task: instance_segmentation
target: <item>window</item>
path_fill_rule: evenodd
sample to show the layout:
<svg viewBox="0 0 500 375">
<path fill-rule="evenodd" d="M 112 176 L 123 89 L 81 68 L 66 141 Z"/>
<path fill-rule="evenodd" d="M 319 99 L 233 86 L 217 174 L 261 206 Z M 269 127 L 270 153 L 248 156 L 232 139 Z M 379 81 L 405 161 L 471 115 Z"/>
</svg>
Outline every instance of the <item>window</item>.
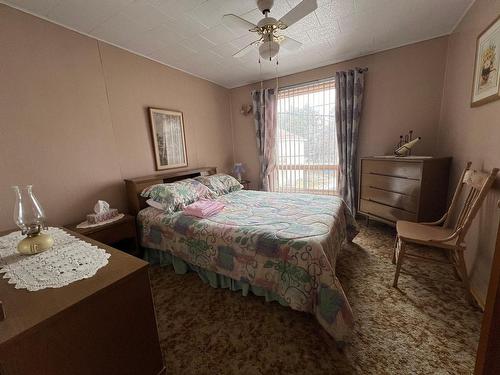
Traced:
<svg viewBox="0 0 500 375">
<path fill-rule="evenodd" d="M 308 84 L 282 89 L 278 92 L 277 134 L 276 136 L 277 168 L 275 173 L 273 190 L 283 192 L 303 192 L 321 194 L 337 194 L 338 186 L 338 161 L 335 116 L 335 84 L 333 78 Z"/>
</svg>

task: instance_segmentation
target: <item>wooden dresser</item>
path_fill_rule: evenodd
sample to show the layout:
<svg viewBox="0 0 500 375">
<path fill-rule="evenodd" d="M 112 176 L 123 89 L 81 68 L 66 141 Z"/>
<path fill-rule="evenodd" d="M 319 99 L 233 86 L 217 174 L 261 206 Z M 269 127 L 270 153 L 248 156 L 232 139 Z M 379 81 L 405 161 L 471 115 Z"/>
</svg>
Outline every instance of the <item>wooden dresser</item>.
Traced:
<svg viewBox="0 0 500 375">
<path fill-rule="evenodd" d="M 398 157 L 367 157 L 361 159 L 359 199 L 358 204 L 358 212 L 370 218 L 393 225 L 398 220 L 404 220 L 417 222 L 438 220 L 446 210 L 449 172 L 452 157 L 438 158 Z"/>
<path fill-rule="evenodd" d="M 0 297 L 6 317 L 0 321 L 0 375 L 25 375 L 87 375 L 130 374 L 156 375 L 165 373 L 159 341 L 148 273 L 148 263 L 88 238 L 72 233 L 82 239 L 105 249 L 111 256 L 107 265 L 98 270 L 95 276 L 72 283 L 62 288 L 46 289 L 33 292 L 16 288 L 5 279 L 0 279 Z"/>
</svg>

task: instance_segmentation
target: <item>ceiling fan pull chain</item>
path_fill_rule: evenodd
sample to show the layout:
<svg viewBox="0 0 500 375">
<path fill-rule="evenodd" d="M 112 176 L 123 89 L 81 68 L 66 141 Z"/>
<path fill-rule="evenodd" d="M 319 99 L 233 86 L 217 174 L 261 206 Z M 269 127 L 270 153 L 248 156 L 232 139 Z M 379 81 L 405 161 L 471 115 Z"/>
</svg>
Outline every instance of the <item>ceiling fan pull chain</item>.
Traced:
<svg viewBox="0 0 500 375">
<path fill-rule="evenodd" d="M 259 67 L 260 84 L 260 87 L 262 93 L 263 91 L 263 85 L 262 70 L 261 59 L 259 55 L 259 61 L 258 59 Z"/>
<path fill-rule="evenodd" d="M 277 58 L 276 61 L 276 65 L 275 69 L 276 75 L 276 90 L 275 94 L 277 95 L 279 87 L 279 76 L 278 72 L 279 62 L 279 58 Z"/>
</svg>

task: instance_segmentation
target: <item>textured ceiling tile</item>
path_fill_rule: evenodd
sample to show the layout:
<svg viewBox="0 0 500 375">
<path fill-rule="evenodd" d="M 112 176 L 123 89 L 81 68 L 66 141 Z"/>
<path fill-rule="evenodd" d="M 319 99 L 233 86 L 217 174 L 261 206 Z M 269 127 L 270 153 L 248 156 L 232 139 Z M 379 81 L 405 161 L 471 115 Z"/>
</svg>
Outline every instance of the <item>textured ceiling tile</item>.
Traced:
<svg viewBox="0 0 500 375">
<path fill-rule="evenodd" d="M 132 0 L 111 0 L 104 2 L 97 0 L 89 0 L 85 2 L 78 0 L 65 0 L 60 2 L 51 9 L 47 17 L 54 20 L 59 23 L 63 24 L 84 32 L 88 32 L 104 22 L 112 16 L 120 12 L 126 5 L 130 4 Z"/>
<path fill-rule="evenodd" d="M 292 25 L 287 28 L 293 32 L 298 32 L 302 31 L 304 32 L 311 29 L 319 27 L 319 22 L 315 12 L 310 13 L 310 14 L 303 18 L 298 22 Z"/>
<path fill-rule="evenodd" d="M 108 20 L 103 24 L 92 30 L 90 34 L 95 36 L 106 41 L 114 43 L 119 43 L 116 41 L 127 41 L 133 39 L 135 35 L 141 34 L 147 31 L 146 27 L 142 25 L 137 23 L 126 16 L 121 14 L 118 14 Z M 125 29 L 129 31 L 126 33 L 122 32 Z"/>
<path fill-rule="evenodd" d="M 179 44 L 173 44 L 164 46 L 161 48 L 151 52 L 149 55 L 153 58 L 157 60 L 164 61 L 168 61 L 174 64 L 180 63 L 186 59 L 192 59 L 197 54 L 191 50 L 186 48 Z"/>
<path fill-rule="evenodd" d="M 307 31 L 307 34 L 309 37 L 313 42 L 317 41 L 321 41 L 328 40 L 335 38 L 339 34 L 340 30 L 338 25 L 336 21 L 335 22 L 331 24 L 327 27 L 320 27 Z"/>
<path fill-rule="evenodd" d="M 214 44 L 219 44 L 230 41 L 236 37 L 236 36 L 233 32 L 223 25 L 217 25 L 202 33 L 201 36 L 206 39 L 210 41 Z"/>
<path fill-rule="evenodd" d="M 46 16 L 49 12 L 60 0 L 40 0 L 36 1 L 30 0 L 7 0 L 6 3 L 11 5 L 39 15 Z"/>
<path fill-rule="evenodd" d="M 136 22 L 140 23 L 147 26 L 147 28 L 151 29 L 160 25 L 163 23 L 168 23 L 172 22 L 172 18 L 164 14 L 156 8 L 151 5 L 145 0 L 137 0 L 124 7 L 121 13 L 125 15 Z"/>
<path fill-rule="evenodd" d="M 276 75 L 271 65 L 259 65 L 258 47 L 251 47 L 248 55 L 233 59 L 232 54 L 260 38 L 257 33 L 235 32 L 221 24 L 222 15 L 229 13 L 234 13 L 251 22 L 257 23 L 264 17 L 257 8 L 254 0 L 6 0 L 11 4 L 59 23 L 167 64 L 231 87 Z M 282 49 L 278 57 L 280 64 L 277 74 L 289 74 L 363 55 L 379 50 L 391 48 L 449 33 L 473 0 L 318 0 L 318 9 L 295 24 L 280 32 L 302 43 L 302 47 L 297 51 Z M 276 0 L 269 16 L 279 19 L 298 4 L 301 0 Z"/>
<path fill-rule="evenodd" d="M 354 0 L 335 0 L 324 5 L 320 7 L 315 11 L 317 15 L 319 21 L 321 25 L 327 26 L 336 20 L 337 18 L 349 15 L 354 13 L 355 9 Z M 373 2 L 375 0 L 370 0 Z"/>
<path fill-rule="evenodd" d="M 241 15 L 248 12 L 249 11 L 256 8 L 256 1 L 254 0 L 236 0 L 238 1 L 230 0 L 225 0 L 225 2 L 223 5 L 223 14 L 227 14 L 230 13 L 238 15 Z"/>
<path fill-rule="evenodd" d="M 224 57 L 229 58 L 239 50 L 239 48 L 233 45 L 229 42 L 225 43 L 224 43 L 214 46 L 216 47 L 213 47 L 212 51 Z M 228 59 L 227 59 L 227 63 L 230 64 L 232 60 Z"/>
<path fill-rule="evenodd" d="M 175 29 L 178 34 L 184 39 L 186 39 L 202 33 L 209 29 L 204 25 L 195 20 L 186 13 L 182 13 L 184 14 L 180 14 L 172 19 L 167 21 L 169 26 Z"/>
<path fill-rule="evenodd" d="M 282 17 L 292 9 L 291 7 L 286 0 L 275 0 L 273 8 L 271 9 L 270 16 L 279 19 Z M 263 18 L 263 15 L 260 17 Z"/>
<path fill-rule="evenodd" d="M 367 11 L 372 11 L 376 9 L 387 9 L 391 6 L 394 5 L 395 1 L 401 2 L 402 0 L 354 0 L 355 8 L 356 12 Z M 403 0 L 403 1 L 407 1 L 408 0 Z"/>
<path fill-rule="evenodd" d="M 262 13 L 256 8 L 257 9 L 254 9 L 241 15 L 242 18 L 246 20 L 255 24 L 257 24 L 263 17 Z"/>
<path fill-rule="evenodd" d="M 296 32 L 294 30 L 290 29 L 286 29 L 283 31 L 283 35 L 285 35 L 294 39 L 302 43 L 307 43 L 312 41 L 307 32 L 300 31 Z"/>
<path fill-rule="evenodd" d="M 170 16 L 174 16 L 191 10 L 207 1 L 208 0 L 147 0 L 151 5 L 157 8 L 166 14 Z"/>
<path fill-rule="evenodd" d="M 193 9 L 189 12 L 190 16 L 200 23 L 210 28 L 218 24 L 221 18 L 224 13 L 221 7 L 222 0 L 213 0 L 213 2 L 208 2 L 208 1 Z"/>
<path fill-rule="evenodd" d="M 197 52 L 202 52 L 207 51 L 215 46 L 215 44 L 199 36 L 195 36 L 195 37 L 181 41 L 181 45 L 182 44 L 186 47 L 191 49 Z"/>
<path fill-rule="evenodd" d="M 358 56 L 359 55 L 369 53 L 375 48 L 373 43 L 374 39 L 372 35 L 369 34 L 363 35 L 357 34 L 346 35 L 329 41 L 331 47 L 329 50 L 330 58 L 334 58 L 337 56 L 359 52 Z"/>
<path fill-rule="evenodd" d="M 286 0 L 290 7 L 292 8 L 298 5 L 302 0 Z M 317 0 L 318 7 L 320 7 L 330 3 L 335 0 Z"/>
</svg>

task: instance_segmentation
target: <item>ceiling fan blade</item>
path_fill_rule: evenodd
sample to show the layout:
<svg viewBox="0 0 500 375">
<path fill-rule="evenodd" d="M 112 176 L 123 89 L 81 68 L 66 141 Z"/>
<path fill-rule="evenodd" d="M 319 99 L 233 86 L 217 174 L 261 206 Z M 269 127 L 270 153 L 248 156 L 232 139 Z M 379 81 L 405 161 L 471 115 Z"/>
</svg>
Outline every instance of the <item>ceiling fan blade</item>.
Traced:
<svg viewBox="0 0 500 375">
<path fill-rule="evenodd" d="M 240 17 L 233 14 L 225 14 L 222 18 L 222 23 L 226 26 L 236 31 L 249 31 L 257 27 L 256 25 Z"/>
<path fill-rule="evenodd" d="M 287 36 L 283 36 L 283 40 L 280 43 L 280 47 L 282 47 L 288 50 L 292 51 L 299 50 L 302 45 L 302 43 L 294 39 Z"/>
<path fill-rule="evenodd" d="M 252 51 L 252 47 L 256 45 L 260 40 L 260 39 L 251 43 L 238 51 L 234 54 L 232 56 L 236 58 L 239 58 L 244 56 L 250 52 Z"/>
<path fill-rule="evenodd" d="M 317 9 L 317 0 L 304 0 L 292 9 L 279 20 L 286 27 L 288 27 L 295 23 Z"/>
</svg>

